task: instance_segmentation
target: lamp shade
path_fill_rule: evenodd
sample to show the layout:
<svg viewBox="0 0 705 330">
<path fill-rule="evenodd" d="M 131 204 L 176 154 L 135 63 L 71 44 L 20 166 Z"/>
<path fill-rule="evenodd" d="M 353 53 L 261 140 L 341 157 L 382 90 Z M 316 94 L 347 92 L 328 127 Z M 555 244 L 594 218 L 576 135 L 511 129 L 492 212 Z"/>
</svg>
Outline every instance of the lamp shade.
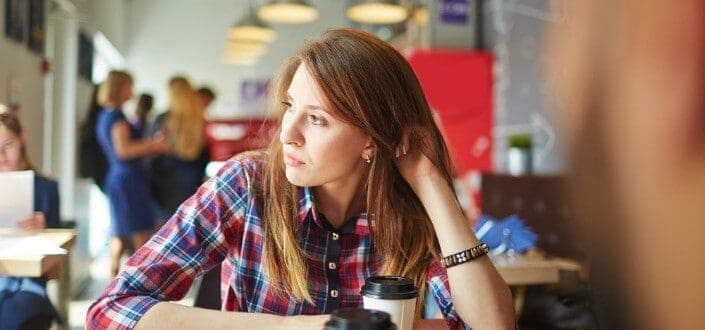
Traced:
<svg viewBox="0 0 705 330">
<path fill-rule="evenodd" d="M 258 13 L 259 18 L 267 22 L 275 23 L 296 24 L 308 23 L 316 20 L 319 14 L 317 9 L 306 2 L 302 0 L 274 0 L 259 8 Z"/>
<path fill-rule="evenodd" d="M 428 25 L 429 18 L 428 11 L 426 7 L 418 7 L 416 8 L 415 8 L 412 15 L 414 20 L 419 24 L 419 25 L 424 26 Z"/>
<path fill-rule="evenodd" d="M 271 42 L 276 39 L 276 31 L 271 29 L 258 27 L 254 26 L 232 26 L 228 32 L 228 39 L 235 41 L 246 41 L 250 40 L 252 41 Z"/>
<path fill-rule="evenodd" d="M 251 41 L 234 41 L 226 44 L 225 49 L 225 53 L 232 56 L 257 57 L 263 55 L 267 50 L 266 44 L 261 42 Z"/>
<path fill-rule="evenodd" d="M 271 42 L 276 39 L 276 31 L 264 23 L 250 10 L 248 14 L 231 27 L 228 32 L 228 38 L 231 40 L 243 40 L 252 41 Z"/>
<path fill-rule="evenodd" d="M 243 56 L 229 53 L 225 51 L 222 56 L 221 61 L 226 64 L 238 65 L 242 65 L 247 66 L 254 65 L 258 62 L 259 58 L 250 56 Z"/>
<path fill-rule="evenodd" d="M 408 15 L 407 9 L 392 0 L 387 0 L 385 1 L 367 1 L 349 8 L 346 13 L 349 19 L 355 22 L 366 24 L 392 24 L 401 22 L 407 19 Z"/>
</svg>

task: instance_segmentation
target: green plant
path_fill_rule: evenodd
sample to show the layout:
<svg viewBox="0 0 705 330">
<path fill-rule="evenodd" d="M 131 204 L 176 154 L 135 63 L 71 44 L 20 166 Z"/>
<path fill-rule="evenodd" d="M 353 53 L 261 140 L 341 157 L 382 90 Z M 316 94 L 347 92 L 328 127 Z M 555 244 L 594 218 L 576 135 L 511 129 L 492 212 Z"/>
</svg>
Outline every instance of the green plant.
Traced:
<svg viewBox="0 0 705 330">
<path fill-rule="evenodd" d="M 530 134 L 516 134 L 508 137 L 508 143 L 510 148 L 531 149 L 532 147 L 532 138 Z"/>
</svg>

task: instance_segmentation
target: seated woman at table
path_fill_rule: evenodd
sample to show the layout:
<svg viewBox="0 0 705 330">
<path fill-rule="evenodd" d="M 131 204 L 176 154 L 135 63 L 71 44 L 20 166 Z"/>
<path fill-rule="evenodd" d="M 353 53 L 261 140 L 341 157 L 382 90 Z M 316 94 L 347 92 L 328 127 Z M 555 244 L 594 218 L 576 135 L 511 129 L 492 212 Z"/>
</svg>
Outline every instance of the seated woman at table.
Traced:
<svg viewBox="0 0 705 330">
<path fill-rule="evenodd" d="M 449 326 L 454 329 L 469 325 L 479 329 L 502 329 L 515 328 L 510 291 L 486 255 L 446 268 L 439 258 L 480 246 L 458 204 L 451 183 L 449 154 L 417 79 L 404 57 L 388 44 L 369 33 L 350 29 L 335 29 L 306 44 L 285 65 L 273 92 L 281 120 L 280 132 L 266 152 L 250 152 L 237 155 L 187 200 L 161 230 L 129 259 L 124 268 L 88 310 L 86 328 L 203 328 L 242 328 L 307 327 L 321 329 L 333 310 L 343 307 L 362 307 L 360 289 L 366 278 L 375 275 L 399 275 L 411 278 L 422 293 L 430 289 Z M 222 312 L 166 303 L 184 297 L 195 278 L 222 262 Z M 416 314 L 420 316 L 424 294 L 420 294 Z"/>
<path fill-rule="evenodd" d="M 31 170 L 35 171 L 34 184 L 34 214 L 30 215 L 24 219 L 18 219 L 17 225 L 24 230 L 30 231 L 42 229 L 48 227 L 59 227 L 59 199 L 57 182 L 41 175 L 36 171 L 29 161 L 24 143 L 25 137 L 22 127 L 18 119 L 13 113 L 3 112 L 0 116 L 0 172 L 9 171 Z M 42 278 L 29 278 L 0 276 L 0 324 L 3 329 L 49 328 L 53 320 L 59 318 L 46 293 L 46 280 Z"/>
</svg>

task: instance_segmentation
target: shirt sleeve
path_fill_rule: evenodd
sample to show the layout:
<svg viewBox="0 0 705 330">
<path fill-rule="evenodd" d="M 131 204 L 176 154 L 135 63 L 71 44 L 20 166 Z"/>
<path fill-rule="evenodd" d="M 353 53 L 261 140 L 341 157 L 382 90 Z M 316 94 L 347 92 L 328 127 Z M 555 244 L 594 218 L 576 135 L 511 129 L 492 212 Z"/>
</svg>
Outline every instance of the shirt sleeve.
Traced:
<svg viewBox="0 0 705 330">
<path fill-rule="evenodd" d="M 34 210 L 44 213 L 46 228 L 58 228 L 61 226 L 60 215 L 60 206 L 59 199 L 58 184 L 56 181 L 43 177 L 39 176 L 35 174 L 35 205 Z"/>
<path fill-rule="evenodd" d="M 60 202 L 58 188 L 58 182 L 51 180 L 49 182 L 48 194 L 49 206 L 47 211 L 45 214 L 45 219 L 47 227 L 52 228 L 57 228 L 61 226 L 60 215 Z"/>
<path fill-rule="evenodd" d="M 106 290 L 90 307 L 86 317 L 86 329 L 131 329 L 150 308 L 159 302 L 183 299 L 196 277 L 223 261 L 231 246 L 237 246 L 242 237 L 243 223 L 250 199 L 251 190 L 250 177 L 241 162 L 235 160 L 227 163 L 216 176 L 204 183 L 195 194 L 181 205 L 174 216 L 142 247 L 131 257 L 118 275 L 109 285 Z"/>
<path fill-rule="evenodd" d="M 429 264 L 427 281 L 428 287 L 444 318 L 449 329 L 471 329 L 470 326 L 465 324 L 458 314 L 453 305 L 450 291 L 450 287 L 446 270 L 440 263 L 440 261 L 434 258 L 430 264 Z"/>
</svg>

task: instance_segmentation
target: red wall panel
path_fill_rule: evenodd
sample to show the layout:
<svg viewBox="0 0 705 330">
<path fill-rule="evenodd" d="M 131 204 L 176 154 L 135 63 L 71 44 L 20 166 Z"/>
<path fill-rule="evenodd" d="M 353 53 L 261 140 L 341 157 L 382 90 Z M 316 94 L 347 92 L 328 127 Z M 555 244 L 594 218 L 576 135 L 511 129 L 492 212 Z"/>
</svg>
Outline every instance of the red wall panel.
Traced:
<svg viewBox="0 0 705 330">
<path fill-rule="evenodd" d="M 411 53 L 408 59 L 419 79 L 428 101 L 433 110 L 437 113 L 457 170 L 456 175 L 461 176 L 470 171 L 492 171 L 493 127 L 493 76 L 492 72 L 493 58 L 491 53 L 486 52 L 451 50 L 418 50 Z"/>
</svg>

